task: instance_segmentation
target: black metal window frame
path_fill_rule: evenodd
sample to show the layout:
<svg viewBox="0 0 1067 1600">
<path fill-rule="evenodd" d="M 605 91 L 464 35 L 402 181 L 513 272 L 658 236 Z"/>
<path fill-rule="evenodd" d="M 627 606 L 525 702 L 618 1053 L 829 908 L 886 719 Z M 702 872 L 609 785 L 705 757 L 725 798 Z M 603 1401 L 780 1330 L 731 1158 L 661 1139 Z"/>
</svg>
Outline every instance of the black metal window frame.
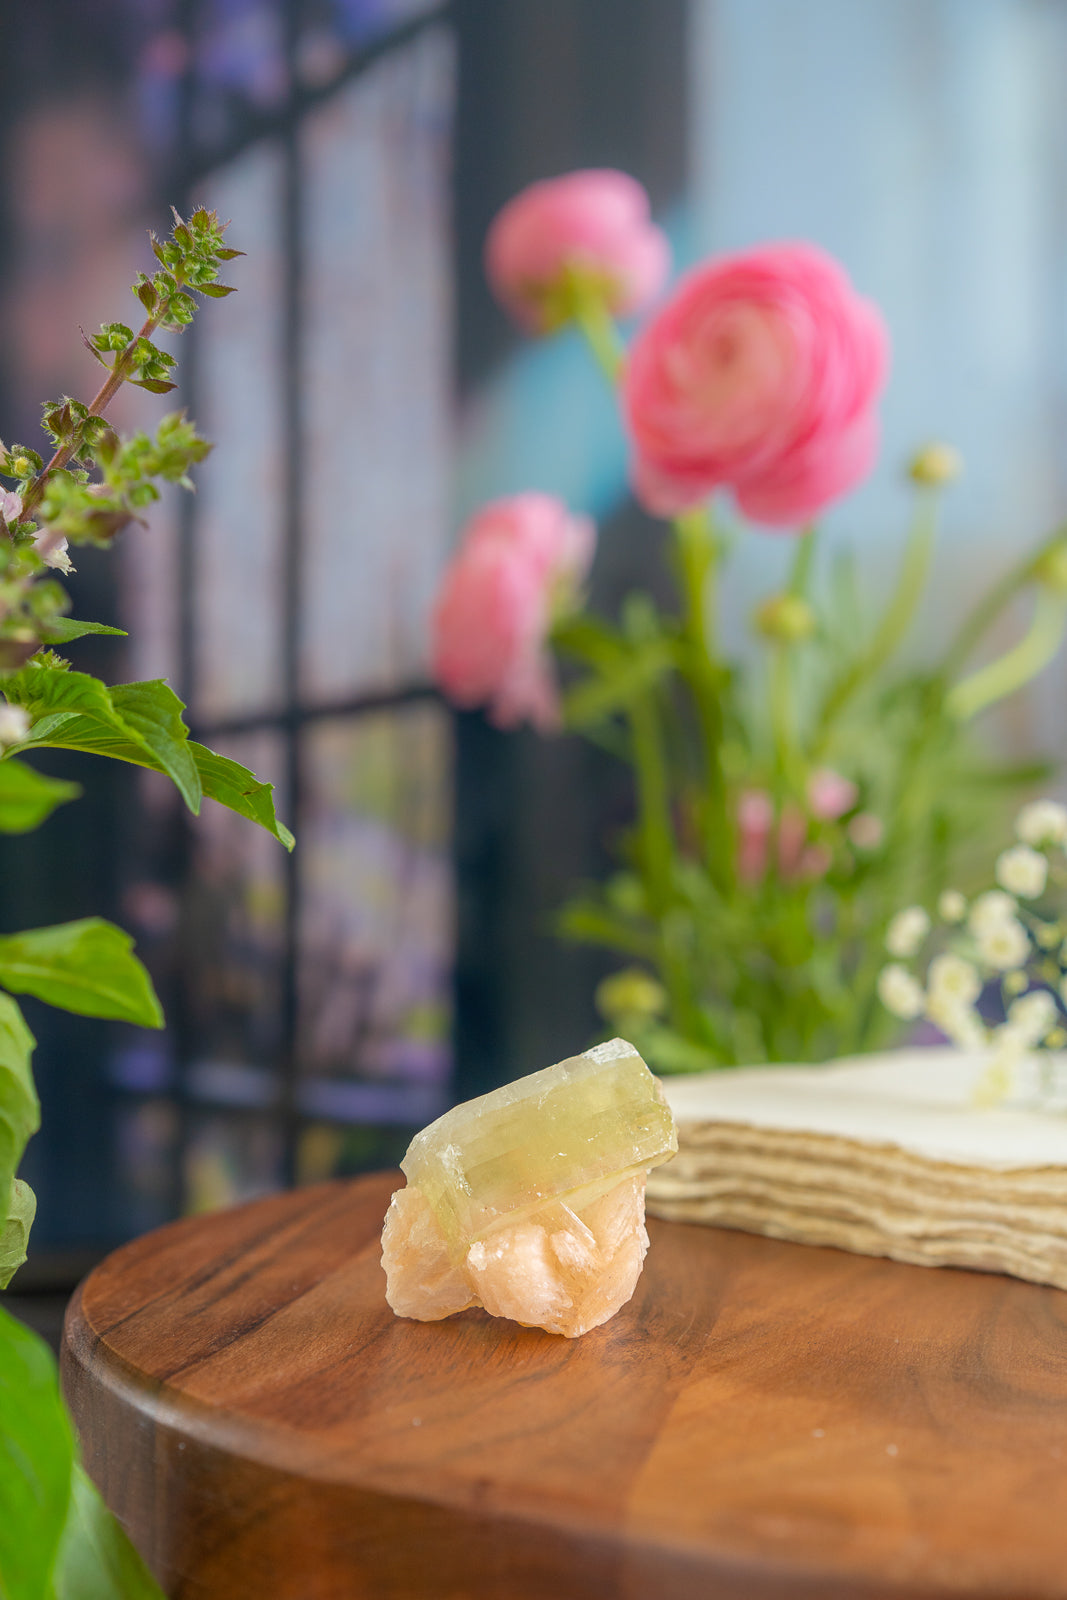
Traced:
<svg viewBox="0 0 1067 1600">
<path fill-rule="evenodd" d="M 305 265 L 300 134 L 305 118 L 384 60 L 397 55 L 427 32 L 452 22 L 453 6 L 448 0 L 418 13 L 357 50 L 324 88 L 301 88 L 297 68 L 301 0 L 283 0 L 285 58 L 290 89 L 285 107 L 267 114 L 249 113 L 241 132 L 207 153 L 198 151 L 192 136 L 192 83 L 188 74 L 182 86 L 177 134 L 177 159 L 164 184 L 165 198 L 183 210 L 195 207 L 205 184 L 253 147 L 269 141 L 281 151 L 283 164 L 281 313 L 283 321 L 283 436 L 290 441 L 302 440 L 305 422 L 301 374 L 302 290 Z M 388 690 L 323 701 L 305 699 L 299 692 L 299 676 L 303 519 L 293 445 L 283 469 L 283 626 L 280 641 L 285 699 L 276 710 L 217 717 L 197 716 L 196 614 L 198 566 L 197 506 L 194 496 L 182 497 L 179 528 L 177 689 L 189 706 L 191 736 L 208 745 L 240 734 L 275 733 L 284 752 L 283 771 L 261 774 L 277 783 L 293 827 L 298 827 L 305 791 L 302 751 L 304 729 L 327 719 L 356 721 L 373 714 L 440 699 L 429 683 L 411 683 Z M 299 1136 L 306 1123 L 329 1121 L 328 1115 L 303 1113 L 298 1104 L 298 918 L 302 898 L 301 855 L 297 849 L 285 859 L 281 1021 L 282 1043 L 277 1065 L 277 1096 L 267 1115 L 281 1133 L 281 1175 L 287 1185 L 296 1181 Z M 194 1090 L 188 1078 L 195 1045 L 180 992 L 172 1014 L 175 1048 L 175 1077 L 166 1097 L 178 1108 L 178 1127 L 173 1149 L 172 1210 L 178 1215 L 186 1204 L 185 1160 L 194 1111 L 226 1111 L 229 1107 Z M 195 416 L 198 379 L 196 324 L 183 348 L 183 397 Z M 195 0 L 185 0 L 180 20 L 191 49 L 196 10 Z"/>
</svg>

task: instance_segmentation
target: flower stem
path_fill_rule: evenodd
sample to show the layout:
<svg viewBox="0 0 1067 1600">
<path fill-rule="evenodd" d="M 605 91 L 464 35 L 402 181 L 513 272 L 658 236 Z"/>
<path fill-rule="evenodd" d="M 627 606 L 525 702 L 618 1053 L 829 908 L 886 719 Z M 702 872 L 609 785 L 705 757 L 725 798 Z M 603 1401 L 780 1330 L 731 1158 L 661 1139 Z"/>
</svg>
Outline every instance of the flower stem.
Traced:
<svg viewBox="0 0 1067 1600">
<path fill-rule="evenodd" d="M 634 696 L 629 708 L 638 805 L 638 833 L 641 864 L 648 892 L 650 908 L 654 917 L 661 917 L 669 906 L 672 894 L 673 833 L 671 821 L 668 779 L 655 706 L 649 694 Z"/>
<path fill-rule="evenodd" d="M 586 340 L 598 364 L 610 384 L 614 385 L 617 381 L 625 353 L 625 348 L 617 327 L 601 296 L 587 291 L 576 290 L 573 297 L 573 318 Z"/>
<path fill-rule="evenodd" d="M 116 356 L 107 378 L 89 403 L 88 410 L 90 416 L 100 417 L 133 369 L 133 355 L 139 340 L 150 338 L 167 314 L 172 297 L 168 296 L 161 299 L 156 311 L 147 317 L 138 333 Z M 27 520 L 43 496 L 51 473 L 66 466 L 67 462 L 77 453 L 80 430 L 72 439 L 57 447 L 51 458 L 24 492 L 21 516 Z M 176 292 L 181 293 L 185 287 L 185 279 L 179 274 L 175 274 Z"/>
<path fill-rule="evenodd" d="M 1024 638 L 1013 648 L 993 662 L 958 683 L 948 694 L 945 704 L 949 713 L 961 721 L 966 721 L 996 701 L 1013 693 L 1037 675 L 1054 657 L 1061 645 L 1067 623 L 1067 596 L 1042 587 L 1037 594 L 1033 620 Z"/>
<path fill-rule="evenodd" d="M 733 859 L 726 805 L 722 758 L 723 721 L 720 692 L 721 675 L 715 652 L 712 621 L 715 608 L 715 582 L 718 551 L 708 506 L 685 512 L 674 519 L 683 604 L 682 618 L 683 672 L 692 692 L 703 738 L 705 786 L 702 827 L 705 861 L 712 879 L 721 889 L 729 885 Z"/>
<path fill-rule="evenodd" d="M 1056 529 L 1034 554 L 1027 556 L 1005 575 L 976 606 L 962 624 L 943 662 L 940 675 L 948 681 L 956 675 L 989 628 L 1020 591 L 1032 582 L 1044 559 L 1067 539 L 1067 524 Z"/>
<path fill-rule="evenodd" d="M 933 489 L 923 488 L 919 492 L 915 511 L 896 587 L 868 648 L 837 681 L 823 704 L 813 748 L 813 758 L 817 758 L 825 748 L 834 722 L 858 690 L 875 675 L 896 650 L 909 629 L 926 582 L 937 531 L 938 494 Z"/>
</svg>

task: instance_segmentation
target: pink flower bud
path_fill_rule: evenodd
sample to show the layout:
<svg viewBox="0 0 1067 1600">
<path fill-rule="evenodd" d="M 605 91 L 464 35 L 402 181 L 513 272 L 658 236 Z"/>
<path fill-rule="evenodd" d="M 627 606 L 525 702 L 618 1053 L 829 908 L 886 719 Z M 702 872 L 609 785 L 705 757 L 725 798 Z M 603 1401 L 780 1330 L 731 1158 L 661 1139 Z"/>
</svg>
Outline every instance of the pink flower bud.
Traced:
<svg viewBox="0 0 1067 1600">
<path fill-rule="evenodd" d="M 632 472 L 637 497 L 655 514 L 671 515 L 701 502 L 719 487 L 731 488 L 741 510 L 759 523 L 796 528 L 861 480 L 873 462 L 878 438 L 874 407 L 888 366 L 888 340 L 880 314 L 872 303 L 856 294 L 841 268 L 817 247 L 800 243 L 772 245 L 713 260 L 690 272 L 634 343 L 624 377 L 623 404 L 635 454 Z"/>
<path fill-rule="evenodd" d="M 469 524 L 439 590 L 432 618 L 434 677 L 448 697 L 461 707 L 487 706 L 491 720 L 501 727 L 513 727 L 526 718 L 544 731 L 558 723 L 558 695 L 545 641 L 555 612 L 572 604 L 592 561 L 596 533 L 590 518 L 571 514 L 563 503 L 545 494 L 527 493 L 500 500 L 485 507 Z"/>
<path fill-rule="evenodd" d="M 808 802 L 813 815 L 820 820 L 834 821 L 853 808 L 859 792 L 856 784 L 827 767 L 814 772 L 808 782 Z"/>
<path fill-rule="evenodd" d="M 764 790 L 750 790 L 740 794 L 737 809 L 738 843 L 737 869 L 740 882 L 751 885 L 757 883 L 764 875 L 767 868 L 770 837 L 774 822 L 774 808 L 770 795 Z"/>
<path fill-rule="evenodd" d="M 522 325 L 535 332 L 547 332 L 568 318 L 566 295 L 568 273 L 578 274 L 603 294 L 610 312 L 623 317 L 645 308 L 661 290 L 670 269 L 670 250 L 664 233 L 651 222 L 647 192 L 635 179 L 622 172 L 606 169 L 579 171 L 530 185 L 504 206 L 491 225 L 486 242 L 486 272 L 494 294 Z"/>
</svg>

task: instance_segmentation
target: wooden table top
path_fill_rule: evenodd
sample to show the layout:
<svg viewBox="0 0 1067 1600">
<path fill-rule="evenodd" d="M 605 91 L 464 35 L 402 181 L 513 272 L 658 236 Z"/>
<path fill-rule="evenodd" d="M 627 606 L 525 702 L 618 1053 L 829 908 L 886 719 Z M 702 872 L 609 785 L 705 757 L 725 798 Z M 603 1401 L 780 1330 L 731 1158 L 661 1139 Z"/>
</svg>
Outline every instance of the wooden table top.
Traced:
<svg viewBox="0 0 1067 1600">
<path fill-rule="evenodd" d="M 392 1174 L 298 1191 L 167 1227 L 116 1252 L 86 1279 L 68 1314 L 63 1375 L 91 1471 L 172 1595 L 209 1600 L 593 1600 L 762 1600 L 787 1595 L 822 1600 L 979 1596 L 1002 1600 L 1067 1598 L 1067 1294 L 993 1275 L 925 1269 L 707 1228 L 651 1221 L 648 1263 L 633 1301 L 606 1326 L 572 1342 L 471 1311 L 435 1325 L 398 1320 L 386 1306 L 378 1240 Z"/>
</svg>

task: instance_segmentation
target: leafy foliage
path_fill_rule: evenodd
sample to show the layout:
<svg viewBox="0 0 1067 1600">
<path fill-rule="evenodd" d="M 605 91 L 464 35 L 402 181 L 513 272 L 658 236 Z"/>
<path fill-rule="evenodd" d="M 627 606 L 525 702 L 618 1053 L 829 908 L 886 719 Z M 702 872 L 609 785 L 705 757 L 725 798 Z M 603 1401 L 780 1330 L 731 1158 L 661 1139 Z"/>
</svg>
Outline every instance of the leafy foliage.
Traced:
<svg viewBox="0 0 1067 1600">
<path fill-rule="evenodd" d="M 0 985 L 18 994 L 30 994 L 45 1002 L 77 1014 L 124 1021 L 144 1027 L 163 1027 L 163 1015 L 146 970 L 132 953 L 132 938 L 113 924 L 95 917 L 0 937 Z"/>
<path fill-rule="evenodd" d="M 191 811 L 198 813 L 203 794 L 263 827 L 291 850 L 292 834 L 277 820 L 272 799 L 273 785 L 259 781 L 251 771 L 189 739 L 181 702 L 162 679 L 108 688 L 98 680 L 37 658 L 2 684 L 10 702 L 25 709 L 33 720 L 28 739 L 20 748 L 65 748 L 96 754 L 168 773 Z"/>
<path fill-rule="evenodd" d="M 181 411 L 168 413 L 153 430 L 122 437 L 105 419 L 106 406 L 125 382 L 159 395 L 173 389 L 174 356 L 153 341 L 157 330 L 181 331 L 196 314 L 195 294 L 219 299 L 234 291 L 219 281 L 220 264 L 236 258 L 214 213 L 201 208 L 186 222 L 178 214 L 169 240 L 151 239 L 159 270 L 139 275 L 132 289 L 147 317 L 138 331 L 117 320 L 83 342 L 107 375 L 91 402 L 64 396 L 43 406 L 42 425 L 52 451 L 47 464 L 29 445 L 0 446 L 0 474 L 16 484 L 0 498 L 0 684 L 8 704 L 0 703 L 0 832 L 21 833 L 37 826 L 80 792 L 77 786 L 46 777 L 15 757 L 21 749 L 54 748 L 91 752 L 166 773 L 194 814 L 205 794 L 264 827 L 289 849 L 294 840 L 275 815 L 271 787 L 239 765 L 190 741 L 180 700 L 162 680 L 108 687 L 43 648 L 121 629 L 68 618 L 69 598 L 54 574 L 72 570 L 67 546 L 107 545 L 159 495 L 161 483 L 191 488 L 190 470 L 211 448 Z M 15 1600 L 161 1600 L 159 1590 L 78 1464 L 51 1357 L 41 1342 L 0 1311 L 0 1595 Z M 124 931 L 98 918 L 0 936 L 0 985 L 76 1013 L 160 1028 L 164 1020 L 150 980 Z M 0 1288 L 24 1260 L 35 1196 L 16 1174 L 26 1143 L 38 1125 L 39 1110 L 30 1067 L 34 1041 L 14 1000 L 0 991 Z"/>
<path fill-rule="evenodd" d="M 18 834 L 34 830 L 59 806 L 77 798 L 82 792 L 77 784 L 48 777 L 19 761 L 10 759 L 0 762 L 0 833 Z"/>
<path fill-rule="evenodd" d="M 54 1362 L 44 1342 L 0 1309 L 0 1593 L 12 1600 L 161 1600 L 161 1592 L 78 1463 L 74 1435 L 61 1400 Z"/>
</svg>

